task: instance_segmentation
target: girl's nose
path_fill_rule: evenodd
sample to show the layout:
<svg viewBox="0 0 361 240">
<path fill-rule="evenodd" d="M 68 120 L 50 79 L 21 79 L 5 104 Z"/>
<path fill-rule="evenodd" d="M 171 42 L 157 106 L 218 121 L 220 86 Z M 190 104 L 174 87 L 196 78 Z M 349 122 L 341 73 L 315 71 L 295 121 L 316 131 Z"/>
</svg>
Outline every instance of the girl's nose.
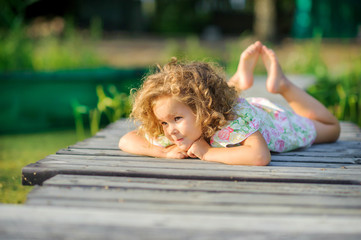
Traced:
<svg viewBox="0 0 361 240">
<path fill-rule="evenodd" d="M 169 133 L 170 135 L 175 134 L 178 132 L 178 131 L 175 125 L 171 124 L 169 127 Z"/>
</svg>

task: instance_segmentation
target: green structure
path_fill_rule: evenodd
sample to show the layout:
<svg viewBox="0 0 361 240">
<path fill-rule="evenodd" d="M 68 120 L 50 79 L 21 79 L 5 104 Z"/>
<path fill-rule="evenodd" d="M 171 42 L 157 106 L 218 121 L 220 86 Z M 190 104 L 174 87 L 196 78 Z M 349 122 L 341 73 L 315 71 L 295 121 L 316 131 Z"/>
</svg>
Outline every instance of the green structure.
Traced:
<svg viewBox="0 0 361 240">
<path fill-rule="evenodd" d="M 74 127 L 74 118 L 72 104 L 75 101 L 83 105 L 91 107 L 95 107 L 98 101 L 96 90 L 97 85 L 104 86 L 105 90 L 109 85 L 115 85 L 119 92 L 129 93 L 131 88 L 139 86 L 142 77 L 147 71 L 144 69 L 129 69 L 99 68 L 98 69 L 74 70 L 48 72 L 22 72 L 0 73 L 0 133 L 29 132 L 45 130 L 56 128 L 69 128 Z"/>
<path fill-rule="evenodd" d="M 321 35 L 326 38 L 354 38 L 358 36 L 361 26 L 361 17 L 360 13 L 361 7 L 361 1 L 355 0 L 345 0 L 341 1 L 337 0 L 296 0 L 296 5 L 292 35 L 296 38 L 310 38 L 316 35 Z"/>
</svg>

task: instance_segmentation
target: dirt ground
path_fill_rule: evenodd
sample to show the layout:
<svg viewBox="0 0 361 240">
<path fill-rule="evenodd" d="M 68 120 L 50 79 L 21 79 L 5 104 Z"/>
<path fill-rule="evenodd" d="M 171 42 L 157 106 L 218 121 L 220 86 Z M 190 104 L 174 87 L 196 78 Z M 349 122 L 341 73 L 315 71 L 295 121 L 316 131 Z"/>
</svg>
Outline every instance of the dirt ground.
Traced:
<svg viewBox="0 0 361 240">
<path fill-rule="evenodd" d="M 171 42 L 177 42 L 182 45 L 186 40 L 183 38 L 171 39 L 167 38 L 143 36 L 139 37 L 128 37 L 120 36 L 116 37 L 106 38 L 99 43 L 97 51 L 105 60 L 107 64 L 116 67 L 141 67 L 153 65 L 157 63 L 165 63 L 170 57 L 169 46 Z M 333 74 L 337 74 L 350 67 L 356 58 L 360 59 L 361 53 L 361 43 L 356 41 L 350 41 L 346 42 L 341 40 L 324 40 L 321 45 L 320 52 L 321 57 Z M 281 63 L 287 64 L 291 58 L 294 59 L 296 54 L 302 54 L 302 41 L 296 41 L 288 39 L 283 41 L 281 44 L 276 44 L 273 48 L 278 56 Z M 218 49 L 221 53 L 228 43 L 240 42 L 238 38 L 226 38 L 215 43 L 201 42 L 201 46 L 207 46 L 213 49 Z M 250 43 L 254 40 L 246 39 Z M 241 54 L 241 46 L 240 51 Z"/>
</svg>

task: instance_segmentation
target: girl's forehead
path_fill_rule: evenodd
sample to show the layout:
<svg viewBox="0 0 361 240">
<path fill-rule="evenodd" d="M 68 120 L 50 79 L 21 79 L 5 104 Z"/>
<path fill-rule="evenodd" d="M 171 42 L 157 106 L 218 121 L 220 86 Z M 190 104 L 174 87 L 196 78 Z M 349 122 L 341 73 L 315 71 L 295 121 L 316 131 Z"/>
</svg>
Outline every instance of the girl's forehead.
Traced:
<svg viewBox="0 0 361 240">
<path fill-rule="evenodd" d="M 167 95 L 163 95 L 156 97 L 153 101 L 152 107 L 153 105 L 153 107 L 157 106 L 162 105 L 168 104 L 166 105 L 181 103 L 176 97 Z"/>
<path fill-rule="evenodd" d="M 153 111 L 157 118 L 164 118 L 170 116 L 176 115 L 178 114 L 187 112 L 192 110 L 187 106 L 187 105 L 181 102 L 176 98 L 171 96 L 162 96 L 155 100 L 153 106 Z"/>
<path fill-rule="evenodd" d="M 176 107 L 182 103 L 178 101 L 175 97 L 169 96 L 161 96 L 157 98 L 153 101 L 153 110 L 157 110 L 159 109 L 166 110 L 164 109 L 171 110 L 175 108 L 173 107 Z"/>
</svg>

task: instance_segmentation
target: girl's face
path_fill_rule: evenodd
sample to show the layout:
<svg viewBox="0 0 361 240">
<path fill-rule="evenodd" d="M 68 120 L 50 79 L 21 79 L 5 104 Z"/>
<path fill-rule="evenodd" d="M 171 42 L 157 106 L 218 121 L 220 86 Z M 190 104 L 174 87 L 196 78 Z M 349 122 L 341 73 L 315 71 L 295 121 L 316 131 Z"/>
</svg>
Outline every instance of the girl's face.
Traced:
<svg viewBox="0 0 361 240">
<path fill-rule="evenodd" d="M 202 134 L 201 127 L 199 124 L 196 124 L 196 117 L 190 107 L 184 104 L 172 97 L 164 96 L 157 99 L 153 107 L 153 111 L 160 124 L 162 125 L 165 136 L 180 148 L 185 151 L 189 149 L 194 142 L 200 138 Z"/>
</svg>

